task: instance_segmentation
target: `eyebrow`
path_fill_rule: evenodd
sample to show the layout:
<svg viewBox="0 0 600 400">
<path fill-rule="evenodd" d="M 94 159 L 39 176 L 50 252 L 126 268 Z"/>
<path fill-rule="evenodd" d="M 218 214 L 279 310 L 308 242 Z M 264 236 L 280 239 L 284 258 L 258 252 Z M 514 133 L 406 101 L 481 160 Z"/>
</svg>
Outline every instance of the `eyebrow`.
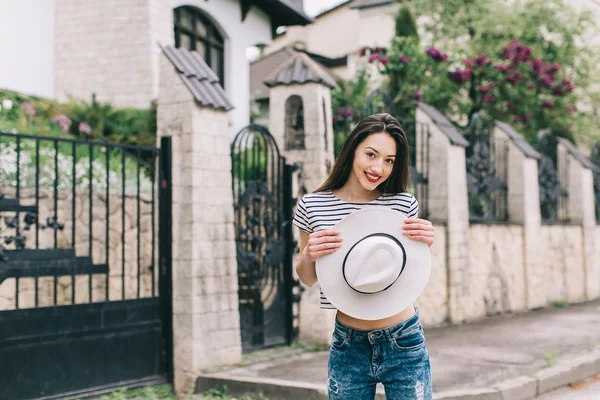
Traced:
<svg viewBox="0 0 600 400">
<path fill-rule="evenodd" d="M 379 152 L 375 149 L 369 146 L 365 147 L 372 150 L 376 153 L 379 154 Z M 395 153 L 394 155 L 388 155 L 388 157 L 396 157 Z"/>
</svg>

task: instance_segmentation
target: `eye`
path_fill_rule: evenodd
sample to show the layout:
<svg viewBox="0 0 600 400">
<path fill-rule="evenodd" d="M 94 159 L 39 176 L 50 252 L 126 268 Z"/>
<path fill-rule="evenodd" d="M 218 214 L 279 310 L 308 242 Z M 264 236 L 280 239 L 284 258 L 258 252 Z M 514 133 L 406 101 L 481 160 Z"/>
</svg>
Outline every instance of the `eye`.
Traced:
<svg viewBox="0 0 600 400">
<path fill-rule="evenodd" d="M 375 157 L 375 154 L 372 152 L 368 152 L 367 155 L 370 159 L 371 158 Z"/>
<path fill-rule="evenodd" d="M 387 159 L 386 162 L 388 162 L 390 164 L 394 164 L 394 160 L 392 159 Z"/>
</svg>

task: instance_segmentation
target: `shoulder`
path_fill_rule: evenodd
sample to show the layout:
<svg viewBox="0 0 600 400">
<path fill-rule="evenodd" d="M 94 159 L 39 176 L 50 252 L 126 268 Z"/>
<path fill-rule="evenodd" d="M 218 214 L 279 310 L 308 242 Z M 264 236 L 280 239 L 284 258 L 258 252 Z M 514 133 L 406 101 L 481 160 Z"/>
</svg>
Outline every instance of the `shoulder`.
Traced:
<svg viewBox="0 0 600 400">
<path fill-rule="evenodd" d="M 335 200 L 335 198 L 331 191 L 322 192 L 310 193 L 304 195 L 301 200 L 302 204 L 306 206 L 313 206 L 324 205 L 333 200 Z"/>
<path fill-rule="evenodd" d="M 386 201 L 386 203 L 394 209 L 410 217 L 418 217 L 419 207 L 418 202 L 416 198 L 413 194 L 404 192 L 403 193 L 385 194 L 381 197 Z"/>
</svg>

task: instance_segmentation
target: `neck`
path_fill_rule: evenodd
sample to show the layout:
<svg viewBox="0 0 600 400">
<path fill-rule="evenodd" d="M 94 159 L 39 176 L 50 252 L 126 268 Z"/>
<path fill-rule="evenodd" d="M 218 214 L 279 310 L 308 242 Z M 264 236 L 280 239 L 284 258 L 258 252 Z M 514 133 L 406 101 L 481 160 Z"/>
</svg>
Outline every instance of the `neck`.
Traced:
<svg viewBox="0 0 600 400">
<path fill-rule="evenodd" d="M 369 202 L 376 199 L 380 196 L 380 192 L 377 190 L 368 190 L 363 187 L 352 173 L 349 178 L 345 184 L 341 188 L 336 190 L 335 193 L 336 196 L 345 201 L 354 202 Z"/>
</svg>

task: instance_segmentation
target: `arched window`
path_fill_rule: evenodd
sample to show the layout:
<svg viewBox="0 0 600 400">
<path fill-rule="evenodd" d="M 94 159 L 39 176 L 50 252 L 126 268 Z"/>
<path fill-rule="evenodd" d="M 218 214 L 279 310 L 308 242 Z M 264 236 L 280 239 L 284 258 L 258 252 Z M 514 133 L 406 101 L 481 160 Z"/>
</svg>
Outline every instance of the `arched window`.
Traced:
<svg viewBox="0 0 600 400">
<path fill-rule="evenodd" d="M 285 150 L 300 150 L 305 149 L 304 136 L 305 138 L 304 129 L 304 115 L 302 99 L 299 95 L 292 95 L 286 100 L 285 131 Z"/>
<path fill-rule="evenodd" d="M 174 9 L 174 21 L 175 47 L 180 47 L 197 51 L 219 78 L 222 86 L 224 86 L 224 41 L 217 28 L 196 8 L 187 6 L 184 6 Z"/>
</svg>

